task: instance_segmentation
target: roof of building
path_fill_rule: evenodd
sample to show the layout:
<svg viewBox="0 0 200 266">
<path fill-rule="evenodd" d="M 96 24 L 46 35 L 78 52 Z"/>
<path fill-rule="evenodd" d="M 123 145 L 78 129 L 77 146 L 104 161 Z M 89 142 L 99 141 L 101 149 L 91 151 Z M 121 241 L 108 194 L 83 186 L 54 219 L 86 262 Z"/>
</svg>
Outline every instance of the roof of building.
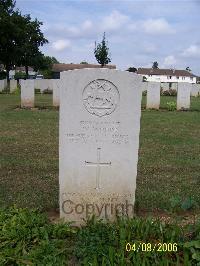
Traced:
<svg viewBox="0 0 200 266">
<path fill-rule="evenodd" d="M 101 68 L 101 65 L 93 64 L 53 64 L 52 71 L 55 72 L 59 72 L 71 70 L 77 69 L 90 68 Z M 116 69 L 116 65 L 108 65 L 104 66 L 104 68 L 115 69 Z"/>
<path fill-rule="evenodd" d="M 147 68 L 138 68 L 137 73 L 137 74 L 148 75 L 159 75 L 176 76 L 180 76 L 193 77 L 194 75 L 190 72 L 186 70 L 167 69 L 161 69 L 157 68 L 159 69 Z"/>
</svg>

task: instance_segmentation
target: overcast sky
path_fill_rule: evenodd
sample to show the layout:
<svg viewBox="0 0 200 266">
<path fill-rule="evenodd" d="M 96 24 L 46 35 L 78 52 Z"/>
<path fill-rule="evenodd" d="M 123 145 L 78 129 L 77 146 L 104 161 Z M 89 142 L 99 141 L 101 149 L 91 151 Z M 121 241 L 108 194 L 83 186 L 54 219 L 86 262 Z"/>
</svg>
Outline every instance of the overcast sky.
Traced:
<svg viewBox="0 0 200 266">
<path fill-rule="evenodd" d="M 131 66 L 140 67 L 151 67 L 153 61 L 158 61 L 160 68 L 169 68 L 184 69 L 188 66 L 192 69 L 193 73 L 200 75 L 200 0 L 185 0 L 169 1 L 159 0 L 155 1 L 147 0 L 143 1 L 129 0 L 75 0 L 71 1 L 67 0 L 17 0 L 16 5 L 22 12 L 22 14 L 30 14 L 32 18 L 37 18 L 43 22 L 42 30 L 45 36 L 49 40 L 49 44 L 44 46 L 42 50 L 45 55 L 54 56 L 61 62 L 66 63 L 79 63 L 82 61 L 86 61 L 90 63 L 96 63 L 94 55 L 94 41 L 101 42 L 104 30 L 111 54 L 112 64 L 116 64 L 117 68 L 123 70 Z"/>
</svg>

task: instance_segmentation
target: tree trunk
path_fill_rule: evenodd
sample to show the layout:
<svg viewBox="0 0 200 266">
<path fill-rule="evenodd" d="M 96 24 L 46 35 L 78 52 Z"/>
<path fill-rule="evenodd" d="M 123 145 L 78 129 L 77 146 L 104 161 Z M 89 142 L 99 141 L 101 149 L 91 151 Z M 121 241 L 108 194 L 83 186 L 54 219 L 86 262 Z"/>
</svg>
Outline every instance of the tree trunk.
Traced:
<svg viewBox="0 0 200 266">
<path fill-rule="evenodd" d="M 25 66 L 26 76 L 27 80 L 29 76 L 28 73 L 28 66 Z"/>
</svg>

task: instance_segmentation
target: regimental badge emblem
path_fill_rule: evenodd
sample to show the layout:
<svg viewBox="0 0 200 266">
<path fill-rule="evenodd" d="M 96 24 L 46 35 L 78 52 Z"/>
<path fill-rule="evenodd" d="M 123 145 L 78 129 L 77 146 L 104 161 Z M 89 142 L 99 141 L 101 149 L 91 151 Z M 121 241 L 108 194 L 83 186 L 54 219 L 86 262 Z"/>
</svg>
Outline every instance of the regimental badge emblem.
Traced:
<svg viewBox="0 0 200 266">
<path fill-rule="evenodd" d="M 87 111 L 92 114 L 100 117 L 111 114 L 113 112 L 114 112 L 119 103 L 119 93 L 117 87 L 111 82 L 107 80 L 101 79 L 96 79 L 88 84 L 84 89 L 83 92 L 83 103 Z"/>
</svg>

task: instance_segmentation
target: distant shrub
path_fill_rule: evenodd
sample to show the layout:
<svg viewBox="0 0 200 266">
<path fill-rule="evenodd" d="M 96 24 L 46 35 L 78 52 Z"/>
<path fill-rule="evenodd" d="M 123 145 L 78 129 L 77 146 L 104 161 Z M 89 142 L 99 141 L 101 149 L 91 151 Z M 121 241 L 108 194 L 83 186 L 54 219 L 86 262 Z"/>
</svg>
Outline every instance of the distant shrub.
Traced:
<svg viewBox="0 0 200 266">
<path fill-rule="evenodd" d="M 52 90 L 46 89 L 43 91 L 43 94 L 52 94 L 53 93 Z"/>
<path fill-rule="evenodd" d="M 35 92 L 36 94 L 40 94 L 41 93 L 40 89 L 36 88 L 35 87 Z"/>
<path fill-rule="evenodd" d="M 6 72 L 4 71 L 0 71 L 0 80 L 6 79 Z"/>
<path fill-rule="evenodd" d="M 142 95 L 145 96 L 147 95 L 147 90 L 146 90 L 142 92 Z"/>
<path fill-rule="evenodd" d="M 26 79 L 26 73 L 25 73 L 21 71 L 17 72 L 14 76 L 15 79 L 17 80 L 22 79 Z"/>
<path fill-rule="evenodd" d="M 176 96 L 177 95 L 177 91 L 174 89 L 165 90 L 165 92 L 162 88 L 161 90 L 161 95 L 164 96 Z"/>
<path fill-rule="evenodd" d="M 176 102 L 167 102 L 167 109 L 170 111 L 175 111 L 176 109 Z"/>
</svg>

